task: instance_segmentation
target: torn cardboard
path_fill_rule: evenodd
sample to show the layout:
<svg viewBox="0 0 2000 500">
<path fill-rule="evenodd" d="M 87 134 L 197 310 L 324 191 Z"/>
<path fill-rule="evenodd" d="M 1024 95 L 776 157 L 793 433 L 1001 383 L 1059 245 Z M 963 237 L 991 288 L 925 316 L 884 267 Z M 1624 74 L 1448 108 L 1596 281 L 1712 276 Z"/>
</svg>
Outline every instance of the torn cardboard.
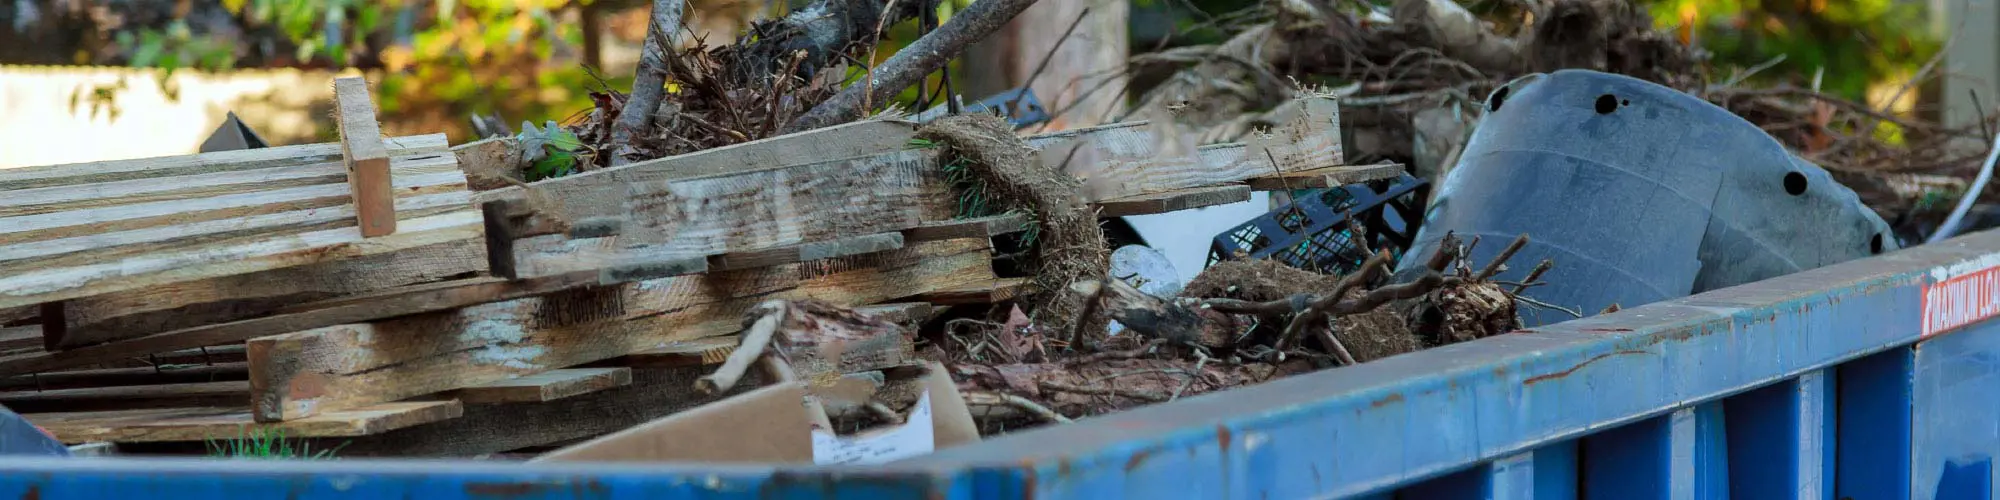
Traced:
<svg viewBox="0 0 2000 500">
<path fill-rule="evenodd" d="M 814 389 L 802 381 L 769 386 L 542 455 L 534 462 L 685 462 L 787 464 L 872 464 L 923 455 L 935 450 L 978 441 L 978 430 L 964 401 L 943 365 L 931 363 L 922 379 L 923 394 L 905 424 L 872 430 L 855 436 L 836 436 L 825 433 L 816 436 L 806 412 L 805 400 L 809 393 L 845 398 L 864 393 L 872 394 L 872 383 L 863 377 L 844 378 L 833 387 Z"/>
</svg>

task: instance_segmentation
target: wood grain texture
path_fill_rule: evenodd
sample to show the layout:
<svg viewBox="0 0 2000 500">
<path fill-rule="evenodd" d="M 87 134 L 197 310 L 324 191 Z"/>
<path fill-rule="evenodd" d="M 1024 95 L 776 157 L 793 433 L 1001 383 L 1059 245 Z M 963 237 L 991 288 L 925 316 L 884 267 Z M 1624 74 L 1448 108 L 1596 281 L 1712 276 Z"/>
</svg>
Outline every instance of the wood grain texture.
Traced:
<svg viewBox="0 0 2000 500">
<path fill-rule="evenodd" d="M 743 171 L 864 156 L 905 148 L 914 136 L 914 125 L 906 122 L 870 120 L 851 123 L 810 131 L 640 162 L 532 183 L 530 189 L 543 193 L 549 202 L 543 209 L 567 220 L 623 215 L 628 194 L 627 185 L 632 183 L 670 181 L 728 174 Z M 524 188 L 510 187 L 486 193 L 482 200 L 524 196 Z"/>
<path fill-rule="evenodd" d="M 732 253 L 708 257 L 710 271 L 737 270 L 848 256 L 899 249 L 905 245 L 902 233 L 881 233 L 763 250 Z"/>
<path fill-rule="evenodd" d="M 467 404 L 460 418 L 363 437 L 313 440 L 313 449 L 341 446 L 341 457 L 472 457 L 531 447 L 547 446 L 611 433 L 720 399 L 700 396 L 692 389 L 694 381 L 705 373 L 702 367 L 667 369 L 634 369 L 630 385 L 546 402 L 498 404 Z M 741 389 L 730 394 L 758 386 L 761 381 L 754 372 Z"/>
<path fill-rule="evenodd" d="M 0 192 L 49 187 L 112 182 L 171 176 L 182 176 L 324 164 L 325 169 L 338 173 L 342 172 L 342 152 L 340 143 L 311 144 L 174 156 L 0 169 Z M 392 138 L 386 141 L 390 156 L 434 154 L 448 152 L 449 142 L 444 133 Z"/>
<path fill-rule="evenodd" d="M 239 437 L 255 430 L 282 433 L 287 438 L 334 437 L 364 436 L 457 418 L 463 414 L 464 407 L 456 401 L 389 403 L 325 414 L 316 417 L 275 424 L 256 424 L 246 409 L 234 407 L 175 408 L 88 412 L 41 413 L 23 415 L 27 420 L 49 432 L 64 443 L 111 442 L 190 441 L 225 440 Z"/>
<path fill-rule="evenodd" d="M 1317 189 L 1337 187 L 1358 183 L 1394 178 L 1404 170 L 1401 164 L 1383 164 L 1334 167 L 1280 174 L 1249 179 L 1246 183 L 1255 191 L 1282 191 L 1298 189 Z"/>
<path fill-rule="evenodd" d="M 445 399 L 455 399 L 467 404 L 527 403 L 551 401 L 629 385 L 632 381 L 632 372 L 630 368 L 613 367 L 609 368 L 576 368 L 555 370 L 448 392 L 440 396 Z"/>
<path fill-rule="evenodd" d="M 1187 142 L 1177 130 L 1160 131 L 1147 122 L 1129 122 L 1028 137 L 1027 144 L 1041 150 L 1044 163 L 1064 166 L 1065 172 L 1084 180 L 1084 198 L 1096 202 L 1242 181 L 1251 178 L 1282 173 L 1342 166 L 1344 161 L 1340 136 L 1338 104 L 1331 98 L 1307 97 L 1301 100 L 1302 112 L 1292 121 L 1242 143 L 1221 144 L 1197 147 L 1193 154 L 1177 154 L 1170 150 L 1170 141 Z"/>
<path fill-rule="evenodd" d="M 25 413 L 77 412 L 155 408 L 215 407 L 241 405 L 248 392 L 249 384 L 246 380 L 217 382 L 150 385 L 17 391 L 0 393 L 0 404 L 16 412 Z"/>
<path fill-rule="evenodd" d="M 208 326 L 272 314 L 288 308 L 301 307 L 329 299 L 466 276 L 484 269 L 485 249 L 477 239 L 462 239 L 386 253 L 216 278 L 172 283 L 66 301 L 69 324 L 62 350 L 183 329 Z M 277 330 L 260 333 L 265 334 L 297 330 Z"/>
<path fill-rule="evenodd" d="M 158 367 L 114 368 L 52 372 L 29 375 L 8 376 L 0 379 L 0 390 L 8 391 L 72 389 L 80 388 L 243 381 L 248 379 L 248 364 L 241 361 L 209 364 L 168 365 Z M 230 404 L 242 404 L 240 400 Z"/>
<path fill-rule="evenodd" d="M 945 305 L 994 304 L 1010 300 L 1021 295 L 1032 282 L 1026 278 L 1003 278 L 975 283 L 970 283 L 964 286 L 937 290 L 916 295 L 909 300 Z"/>
<path fill-rule="evenodd" d="M 136 195 L 123 191 L 109 191 L 110 198 L 87 198 L 72 206 L 40 207 L 0 219 L 0 244 L 12 244 L 177 226 L 291 212 L 322 210 L 349 204 L 352 196 L 339 175 L 327 175 L 275 186 L 268 184 L 232 185 L 230 190 L 207 184 L 189 183 L 185 178 L 130 181 L 151 189 L 181 185 L 192 185 L 199 193 L 178 192 L 170 199 Z M 465 180 L 449 155 L 402 156 L 392 161 L 392 169 L 399 174 L 395 184 L 402 199 L 465 190 Z M 257 175 L 253 172 L 221 174 L 233 180 L 237 174 Z M 11 197 L 28 191 L 14 191 L 3 193 Z M 325 170 L 337 174 L 337 163 Z M 60 196 L 75 197 L 79 192 L 70 192 Z M 74 186 L 51 189 L 75 190 Z"/>
<path fill-rule="evenodd" d="M 1030 223 L 1027 215 L 1016 213 L 1005 214 L 978 218 L 927 222 L 917 227 L 903 230 L 903 235 L 906 242 L 928 241 L 964 238 L 987 238 L 1026 230 Z"/>
<path fill-rule="evenodd" d="M 372 238 L 396 233 L 398 223 L 389 167 L 389 151 L 383 140 L 366 79 L 359 77 L 342 77 L 334 80 L 336 118 L 346 170 L 361 233 L 365 237 Z"/>
<path fill-rule="evenodd" d="M 344 325 L 251 340 L 248 353 L 252 363 L 253 403 L 260 421 L 292 420 L 330 411 L 472 386 L 612 358 L 681 341 L 732 333 L 741 328 L 741 315 L 762 300 L 813 297 L 839 304 L 861 304 L 992 279 L 990 241 L 954 240 L 916 245 L 895 251 L 766 268 L 675 277 L 616 287 L 576 290 L 555 295 L 479 305 L 454 311 L 413 316 L 369 324 Z"/>
<path fill-rule="evenodd" d="M 588 273 L 515 281 L 485 278 L 424 284 L 276 309 L 271 316 L 201 326 L 59 351 L 0 357 L 0 374 L 15 374 L 94 364 L 125 357 L 246 341 L 256 337 L 384 318 L 455 309 L 473 305 L 539 295 L 597 284 L 597 275 Z"/>
<path fill-rule="evenodd" d="M 910 150 L 899 153 L 674 181 L 632 183 L 625 244 L 649 247 L 663 255 L 703 256 L 837 239 L 899 230 L 920 225 L 923 217 L 918 208 L 927 189 L 940 188 L 924 172 L 934 155 L 927 151 Z"/>
<path fill-rule="evenodd" d="M 495 137 L 451 147 L 451 151 L 456 155 L 460 169 L 465 173 L 469 188 L 475 191 L 485 191 L 513 186 L 517 182 L 522 182 L 525 178 L 517 140 L 511 137 Z"/>
<path fill-rule="evenodd" d="M 1186 189 L 1105 201 L 1096 203 L 1100 217 L 1116 217 L 1157 214 L 1246 201 L 1250 199 L 1252 188 L 1244 185 L 1221 186 Z"/>
<path fill-rule="evenodd" d="M 629 202 L 621 234 L 614 237 L 574 239 L 558 235 L 532 236 L 511 241 L 516 276 L 527 277 L 624 265 L 638 259 L 701 257 L 778 248 L 897 231 L 922 225 L 937 195 L 945 191 L 942 179 L 925 173 L 936 153 L 928 150 L 905 150 L 898 153 L 677 180 L 632 183 L 621 197 Z M 539 196 L 521 201 L 525 205 L 543 207 L 561 204 L 554 198 Z"/>
<path fill-rule="evenodd" d="M 712 366 L 721 364 L 740 345 L 740 338 L 732 335 L 673 342 L 665 346 L 599 362 L 592 364 L 604 366 L 627 366 L 637 368 L 666 368 Z M 902 302 L 858 307 L 856 311 L 914 329 L 932 317 L 937 310 L 932 304 L 921 302 Z"/>
<path fill-rule="evenodd" d="M 0 307 L 34 304 L 119 292 L 153 286 L 268 270 L 363 256 L 390 253 L 406 249 L 460 240 L 484 238 L 480 213 L 472 209 L 410 220 L 405 225 L 405 232 L 378 238 L 363 238 L 356 228 L 332 229 L 272 237 L 209 248 L 197 253 L 154 254 L 112 261 L 39 269 L 11 275 L 0 275 Z"/>
</svg>

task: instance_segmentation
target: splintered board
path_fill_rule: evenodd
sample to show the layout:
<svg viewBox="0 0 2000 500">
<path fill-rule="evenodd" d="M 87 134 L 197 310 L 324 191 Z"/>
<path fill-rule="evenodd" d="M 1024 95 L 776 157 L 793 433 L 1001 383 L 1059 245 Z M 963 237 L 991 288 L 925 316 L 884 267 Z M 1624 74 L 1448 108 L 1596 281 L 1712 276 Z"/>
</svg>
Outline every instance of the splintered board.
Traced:
<svg viewBox="0 0 2000 500">
<path fill-rule="evenodd" d="M 44 167 L 0 171 L 0 229 L 0 309 L 320 263 L 345 258 L 396 253 L 407 249 L 484 238 L 481 218 L 470 206 L 470 194 L 442 135 L 387 139 L 387 166 L 393 177 L 396 213 L 406 231 L 379 238 L 363 238 L 355 222 L 357 216 L 337 144 L 211 153 L 193 156 Z"/>
<path fill-rule="evenodd" d="M 764 300 L 811 297 L 839 304 L 868 304 L 906 295 L 994 280 L 990 242 L 982 238 L 922 243 L 883 253 L 753 269 L 674 277 L 598 289 L 587 289 L 364 324 L 345 325 L 255 339 L 249 343 L 253 402 L 259 421 L 293 420 L 327 412 L 490 383 L 663 347 L 672 342 L 729 334 L 741 329 L 742 314 Z"/>
<path fill-rule="evenodd" d="M 152 353 L 241 342 L 261 336 L 385 318 L 453 309 L 479 304 L 539 295 L 596 284 L 596 274 L 583 277 L 561 275 L 524 280 L 478 278 L 408 286 L 280 308 L 265 316 L 224 323 L 209 324 L 52 352 L 32 352 L 0 356 L 0 374 L 14 374 L 101 363 Z"/>
<path fill-rule="evenodd" d="M 258 432 L 290 438 L 337 437 L 366 436 L 456 418 L 463 415 L 464 407 L 458 401 L 425 401 L 388 403 L 322 414 L 314 417 L 274 424 L 259 424 L 253 421 L 248 410 L 238 407 L 165 408 L 95 412 L 31 413 L 21 416 L 65 443 L 108 442 L 201 441 L 237 439 Z"/>
<path fill-rule="evenodd" d="M 11 410 L 22 413 L 71 412 L 153 408 L 206 407 L 241 406 L 245 401 L 249 385 L 247 381 L 234 381 L 63 389 L 17 391 L 0 393 L 0 404 Z"/>
<path fill-rule="evenodd" d="M 1028 278 L 1002 278 L 969 284 L 964 286 L 942 289 L 910 297 L 910 300 L 942 305 L 995 304 L 1011 300 L 1023 294 L 1032 285 Z"/>
<path fill-rule="evenodd" d="M 1121 123 L 1030 137 L 1027 144 L 1043 151 L 1043 163 L 1064 166 L 1064 171 L 1084 181 L 1084 200 L 1096 202 L 1238 182 L 1257 177 L 1342 166 L 1344 161 L 1337 102 L 1332 98 L 1309 97 L 1298 100 L 1301 111 L 1289 122 L 1278 125 L 1267 133 L 1256 133 L 1246 142 L 1200 146 L 1191 154 L 1171 154 L 1160 149 L 1171 140 L 1192 141 L 1193 137 L 1167 137 L 1176 132 L 1159 130 L 1146 122 Z"/>
<path fill-rule="evenodd" d="M 520 403 L 545 402 L 631 385 L 632 373 L 629 368 L 613 367 L 609 368 L 578 368 L 555 370 L 513 379 L 502 380 L 479 386 L 456 390 L 443 397 L 471 404 Z"/>
<path fill-rule="evenodd" d="M 1253 189 L 1259 191 L 1282 191 L 1300 189 L 1318 189 L 1338 187 L 1351 184 L 1395 178 L 1404 171 L 1403 165 L 1391 163 L 1370 165 L 1343 166 L 1301 171 L 1248 179 L 1247 184 Z"/>
<path fill-rule="evenodd" d="M 699 153 L 659 160 L 640 171 L 624 166 L 480 193 L 479 201 L 504 200 L 528 213 L 507 232 L 520 235 L 503 242 L 505 267 L 524 277 L 626 265 L 642 259 L 665 256 L 700 257 L 759 251 L 894 231 L 919 231 L 955 212 L 939 148 L 889 138 L 906 138 L 901 125 L 880 124 L 866 131 L 854 123 L 849 130 L 874 150 L 865 156 L 773 157 L 729 164 L 716 159 L 749 157 Z M 1337 105 L 1329 98 L 1302 99 L 1296 119 L 1253 137 L 1248 142 L 1179 149 L 1161 146 L 1167 139 L 1184 139 L 1178 132 L 1157 130 L 1146 122 L 1125 123 L 1026 138 L 1048 164 L 1060 161 L 1066 172 L 1083 180 L 1083 199 L 1130 213 L 1160 213 L 1178 205 L 1192 208 L 1217 196 L 1166 198 L 1221 185 L 1232 196 L 1246 179 L 1342 166 Z M 549 234 L 549 230 L 617 220 L 621 229 L 615 236 L 583 237 Z M 789 142 L 800 148 L 826 140 L 834 132 L 816 131 L 760 141 L 761 146 L 776 151 Z"/>
<path fill-rule="evenodd" d="M 1247 201 L 1251 198 L 1252 187 L 1243 185 L 1221 186 L 1183 189 L 1105 201 L 1095 204 L 1100 217 L 1116 217 L 1158 214 Z"/>
<path fill-rule="evenodd" d="M 65 325 L 52 339 L 54 348 L 73 349 L 178 330 L 206 327 L 247 319 L 311 309 L 313 304 L 340 297 L 355 297 L 404 286 L 437 282 L 482 271 L 486 268 L 484 242 L 477 239 L 463 239 L 438 244 L 414 247 L 392 252 L 216 278 L 175 283 L 64 301 Z M 358 321 L 366 318 L 349 318 L 331 324 Z M 156 351 L 128 350 L 127 354 L 142 354 Z M 400 308 L 400 304 L 392 304 L 384 313 Z M 268 334 L 295 330 L 264 331 Z M 195 347 L 189 344 L 172 349 Z"/>
<path fill-rule="evenodd" d="M 934 210 L 946 188 L 941 178 L 926 172 L 937 152 L 926 150 L 906 150 L 897 153 L 799 165 L 759 169 L 705 177 L 637 182 L 626 185 L 619 198 L 627 203 L 617 236 L 573 239 L 559 235 L 543 235 L 505 242 L 516 278 L 627 266 L 637 263 L 679 258 L 697 258 L 798 246 L 900 231 L 919 226 Z M 513 193 L 525 197 L 518 201 L 544 215 L 568 211 L 567 204 L 581 201 L 530 195 L 539 191 Z"/>
<path fill-rule="evenodd" d="M 342 457 L 469 457 L 585 439 L 622 430 L 757 387 L 761 377 L 753 371 L 736 390 L 718 397 L 705 397 L 694 391 L 694 382 L 708 371 L 702 367 L 671 369 L 633 369 L 629 385 L 543 402 L 495 404 L 465 403 L 463 417 L 364 437 L 309 440 L 314 450 L 338 446 Z"/>
</svg>

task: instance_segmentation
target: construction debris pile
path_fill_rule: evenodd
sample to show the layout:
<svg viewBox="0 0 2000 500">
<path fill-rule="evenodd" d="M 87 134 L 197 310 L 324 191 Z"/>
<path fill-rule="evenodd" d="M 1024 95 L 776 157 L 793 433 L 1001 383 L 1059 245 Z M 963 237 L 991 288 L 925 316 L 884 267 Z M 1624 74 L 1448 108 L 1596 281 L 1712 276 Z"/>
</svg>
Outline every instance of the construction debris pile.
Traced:
<svg viewBox="0 0 2000 500">
<path fill-rule="evenodd" d="M 668 51 L 674 30 L 655 30 L 635 95 L 603 90 L 590 114 L 572 124 L 450 147 L 440 135 L 381 138 L 364 82 L 345 78 L 336 87 L 342 142 L 0 171 L 0 384 L 0 402 L 66 443 L 113 442 L 128 453 L 189 453 L 279 437 L 347 455 L 815 461 L 792 447 L 694 456 L 665 451 L 659 443 L 718 443 L 676 449 L 729 450 L 746 426 L 769 426 L 813 448 L 828 434 L 935 421 L 939 447 L 1005 431 L 1096 415 L 1506 333 L 1519 327 L 1516 309 L 1552 262 L 1538 262 L 1523 282 L 1495 280 L 1527 236 L 1508 242 L 1446 239 L 1415 278 L 1391 284 L 1391 249 L 1362 247 L 1355 272 L 1329 276 L 1261 260 L 1222 261 L 1172 297 L 1151 296 L 1111 270 L 1100 218 L 1164 213 L 1249 200 L 1250 192 L 1332 188 L 1400 177 L 1401 161 L 1432 178 L 1451 165 L 1470 122 L 1432 119 L 1458 109 L 1476 117 L 1485 95 L 1519 73 L 1577 66 L 1636 75 L 1681 88 L 1700 87 L 1697 58 L 1620 2 L 1559 0 L 1534 9 L 1535 25 L 1487 27 L 1447 0 L 1404 0 L 1389 14 L 1356 15 L 1316 1 L 1269 2 L 1231 42 L 1141 56 L 1134 64 L 1185 67 L 1141 101 L 1148 120 L 1024 137 L 984 114 L 916 122 L 895 113 L 851 121 L 900 88 L 839 87 L 840 60 L 866 55 L 882 25 L 926 15 L 916 5 L 820 1 L 756 28 L 729 48 Z M 1871 180 L 1883 172 L 1957 172 L 1964 160 L 1891 154 L 1864 140 L 1827 141 L 1828 118 L 1777 134 L 1828 166 Z M 1796 106 L 1864 111 L 1811 93 L 1746 91 L 1722 86 L 1702 91 L 1752 119 Z M 933 31 L 930 41 L 972 37 L 1019 12 L 1019 1 L 983 0 Z M 887 82 L 936 70 L 960 45 L 875 67 Z M 1351 85 L 1309 91 L 1277 75 L 1328 75 Z M 1505 246 L 1490 262 L 1462 259 L 1478 244 Z M 832 18 L 869 21 L 852 25 L 813 24 L 833 10 L 870 6 Z M 676 92 L 644 91 L 664 71 L 675 75 Z M 1904 123 L 1946 140 L 1962 133 Z"/>
<path fill-rule="evenodd" d="M 4 404 L 64 442 L 113 442 L 126 453 L 195 453 L 278 437 L 347 456 L 473 456 L 545 452 L 665 417 L 725 411 L 774 387 L 805 387 L 819 406 L 801 417 L 844 432 L 964 407 L 992 429 L 1018 428 L 1021 408 L 1059 421 L 1130 405 L 1089 403 L 1092 390 L 1126 393 L 1124 368 L 1152 364 L 1217 375 L 1198 380 L 1170 373 L 1137 402 L 1174 399 L 1328 365 L 1320 319 L 1304 321 L 1287 338 L 1252 324 L 1289 313 L 1214 316 L 1225 323 L 1170 332 L 1131 316 L 1146 301 L 1113 280 L 1086 294 L 1073 291 L 1108 275 L 1108 253 L 1096 217 L 1162 213 L 1247 200 L 1252 191 L 1337 186 L 1398 176 L 1394 166 L 1346 164 L 1334 99 L 1303 97 L 1296 119 L 1242 143 L 1175 149 L 1177 129 L 1138 122 L 1023 137 L 983 115 L 919 124 L 892 118 L 860 121 L 525 183 L 521 140 L 501 137 L 448 148 L 441 136 L 380 137 L 364 82 L 346 78 L 336 86 L 342 142 L 0 171 L 4 202 L 0 304 L 10 351 L 0 359 Z M 1352 324 L 1379 294 L 1421 298 L 1386 288 L 1345 301 L 1310 300 L 1308 317 Z M 604 448 L 587 446 L 547 456 L 597 456 Z M 1028 250 L 1028 256 L 997 255 L 996 242 Z M 1024 311 L 1010 320 L 984 321 L 987 311 Z M 1356 337 L 1366 357 L 1378 356 L 1374 341 Z M 1350 279 L 1333 295 L 1374 284 Z M 1110 318 L 1133 333 L 1106 334 Z M 922 385 L 947 372 L 956 383 Z M 1469 278 L 1445 278 L 1438 293 Z"/>
<path fill-rule="evenodd" d="M 1587 69 L 1637 77 L 1701 97 L 1763 128 L 1801 157 L 1829 170 L 1906 237 L 1931 231 L 1950 207 L 1934 200 L 1957 198 L 1981 166 L 1994 121 L 1950 128 L 1798 86 L 1758 87 L 1744 81 L 1763 67 L 1733 71 L 1708 65 L 1706 54 L 1656 27 L 1643 8 L 1620 0 L 1551 0 L 1492 4 L 1479 16 L 1452 0 L 1398 0 L 1392 7 L 1363 10 L 1339 2 L 1275 1 L 1226 17 L 1235 36 L 1222 44 L 1178 48 L 1134 57 L 1134 71 L 1170 75 L 1139 99 L 1148 105 L 1185 103 L 1179 120 L 1216 141 L 1234 140 L 1284 114 L 1282 101 L 1305 92 L 1297 82 L 1330 84 L 1342 101 L 1345 123 L 1355 133 L 1348 152 L 1357 164 L 1387 160 L 1412 166 L 1411 171 L 1435 181 L 1454 165 L 1484 109 L 1505 100 L 1504 86 L 1522 75 L 1565 69 Z M 1942 77 L 1934 59 L 1896 93 L 1899 98 L 1927 79 Z M 1876 131 L 1893 125 L 1901 131 L 1902 142 L 1891 142 Z"/>
</svg>

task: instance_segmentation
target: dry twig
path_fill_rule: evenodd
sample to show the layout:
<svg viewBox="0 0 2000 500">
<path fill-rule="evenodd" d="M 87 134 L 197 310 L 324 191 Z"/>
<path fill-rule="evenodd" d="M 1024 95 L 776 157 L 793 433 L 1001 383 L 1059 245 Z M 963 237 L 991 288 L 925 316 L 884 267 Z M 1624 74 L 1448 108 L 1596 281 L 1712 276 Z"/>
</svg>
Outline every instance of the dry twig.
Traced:
<svg viewBox="0 0 2000 500">
<path fill-rule="evenodd" d="M 787 306 L 783 301 L 768 301 L 759 305 L 757 310 L 761 314 L 742 337 L 740 346 L 732 352 L 723 364 L 713 373 L 696 380 L 695 387 L 701 394 L 712 396 L 731 389 L 768 348 L 784 316 Z"/>
</svg>

